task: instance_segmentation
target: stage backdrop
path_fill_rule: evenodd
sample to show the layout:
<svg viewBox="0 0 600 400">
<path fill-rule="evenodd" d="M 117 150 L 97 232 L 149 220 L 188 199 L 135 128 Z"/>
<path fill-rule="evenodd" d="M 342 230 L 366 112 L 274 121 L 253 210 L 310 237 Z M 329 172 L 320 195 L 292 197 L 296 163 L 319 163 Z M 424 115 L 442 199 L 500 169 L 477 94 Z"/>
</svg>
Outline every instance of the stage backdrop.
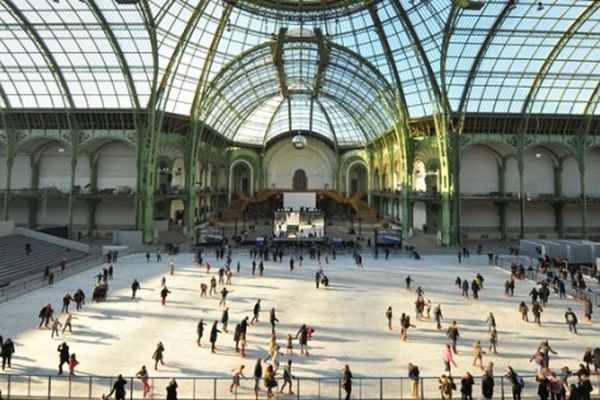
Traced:
<svg viewBox="0 0 600 400">
<path fill-rule="evenodd" d="M 316 193 L 284 193 L 284 208 L 287 209 L 291 207 L 294 210 L 298 210 L 302 207 L 307 208 L 316 208 Z"/>
</svg>

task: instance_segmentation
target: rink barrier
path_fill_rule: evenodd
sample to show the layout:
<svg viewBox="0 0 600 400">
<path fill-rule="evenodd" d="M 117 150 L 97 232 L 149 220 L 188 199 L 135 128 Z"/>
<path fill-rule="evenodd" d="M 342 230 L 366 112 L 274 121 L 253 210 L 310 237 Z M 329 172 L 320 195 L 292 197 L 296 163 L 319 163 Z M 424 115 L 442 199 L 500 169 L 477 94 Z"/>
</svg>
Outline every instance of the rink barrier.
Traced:
<svg viewBox="0 0 600 400">
<path fill-rule="evenodd" d="M 512 263 L 523 264 L 525 271 L 525 278 L 537 282 L 545 281 L 549 278 L 547 273 L 542 273 L 537 270 L 538 265 L 538 261 L 527 256 L 519 255 L 504 255 L 498 257 L 497 267 L 504 269 L 510 273 Z M 574 300 L 579 301 L 587 296 L 591 300 L 594 307 L 600 307 L 600 293 L 592 290 L 590 286 L 595 281 L 591 279 L 592 271 L 589 267 L 581 267 L 581 272 L 591 278 L 586 281 L 587 289 L 581 289 L 579 288 L 575 290 L 569 288 L 569 282 L 566 282 L 567 288 L 567 296 L 571 296 Z M 529 267 L 533 267 L 530 271 Z"/>
<path fill-rule="evenodd" d="M 43 271 L 26 278 L 21 279 L 12 282 L 7 286 L 0 288 L 0 304 L 39 289 L 49 287 L 47 281 L 43 276 Z M 72 262 L 68 263 L 64 271 L 60 271 L 60 267 L 51 268 L 54 274 L 54 283 L 72 276 L 83 271 L 99 266 L 108 265 L 106 256 L 94 255 Z M 135 252 L 132 250 L 119 253 L 119 259 Z M 115 265 L 118 265 L 118 261 Z"/>
<path fill-rule="evenodd" d="M 78 376 L 19 375 L 3 374 L 0 378 L 0 390 L 4 399 L 9 400 L 31 399 L 36 400 L 93 399 L 98 400 L 109 393 L 116 377 Z M 437 377 L 423 377 L 419 379 L 418 397 L 411 397 L 411 380 L 406 377 L 354 377 L 352 381 L 352 399 L 363 400 L 420 400 L 440 398 L 439 382 Z M 178 400 L 210 400 L 225 399 L 248 400 L 259 398 L 266 398 L 266 391 L 261 378 L 258 398 L 254 393 L 254 379 L 250 377 L 242 379 L 240 387 L 234 393 L 230 393 L 231 378 L 205 378 L 175 377 L 178 384 Z M 293 395 L 285 394 L 274 397 L 281 399 L 339 400 L 346 397 L 338 378 L 304 378 L 294 377 L 293 382 Z M 512 386 L 509 378 L 496 375 L 493 399 L 512 399 Z M 165 399 L 167 385 L 171 378 L 150 378 L 151 391 L 146 400 Z M 522 399 L 538 399 L 536 375 L 522 375 L 525 383 L 521 393 Z M 127 377 L 127 391 L 125 399 L 132 400 L 143 400 L 142 384 L 138 378 Z M 598 398 L 600 379 L 598 375 L 592 375 L 590 379 L 593 386 L 592 398 Z M 473 398 L 481 398 L 481 377 L 474 377 Z M 455 376 L 454 382 L 458 388 L 453 392 L 453 397 L 460 398 L 460 376 Z M 577 377 L 573 376 L 568 379 L 568 384 L 577 382 Z M 281 376 L 275 377 L 280 386 L 283 382 Z M 278 391 L 279 387 L 273 389 L 274 394 Z"/>
</svg>

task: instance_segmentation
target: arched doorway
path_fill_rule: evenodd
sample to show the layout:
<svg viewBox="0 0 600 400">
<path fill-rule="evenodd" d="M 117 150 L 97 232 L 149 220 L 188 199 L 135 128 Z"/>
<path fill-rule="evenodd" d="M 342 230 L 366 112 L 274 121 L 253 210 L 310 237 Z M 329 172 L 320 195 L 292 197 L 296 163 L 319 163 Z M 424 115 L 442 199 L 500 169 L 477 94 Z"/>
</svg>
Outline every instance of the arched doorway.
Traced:
<svg viewBox="0 0 600 400">
<path fill-rule="evenodd" d="M 368 185 L 367 181 L 368 177 L 368 173 L 366 167 L 361 163 L 355 163 L 350 169 L 348 173 L 348 181 L 349 189 L 347 195 L 351 196 L 356 193 L 361 192 L 366 193 L 368 189 Z"/>
<path fill-rule="evenodd" d="M 299 169 L 295 171 L 293 179 L 292 186 L 293 190 L 307 190 L 308 186 L 308 183 L 306 173 L 303 169 Z"/>
<path fill-rule="evenodd" d="M 251 172 L 249 166 L 244 162 L 239 162 L 234 165 L 232 173 L 232 188 L 234 193 L 237 191 L 243 192 L 247 195 L 252 196 L 251 181 Z"/>
</svg>

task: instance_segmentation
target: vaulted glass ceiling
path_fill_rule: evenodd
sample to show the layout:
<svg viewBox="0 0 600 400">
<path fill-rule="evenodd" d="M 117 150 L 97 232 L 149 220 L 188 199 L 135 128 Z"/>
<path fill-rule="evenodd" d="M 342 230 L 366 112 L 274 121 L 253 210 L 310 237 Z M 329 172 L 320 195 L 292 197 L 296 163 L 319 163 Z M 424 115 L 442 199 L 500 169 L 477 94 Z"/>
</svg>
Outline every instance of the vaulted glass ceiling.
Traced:
<svg viewBox="0 0 600 400">
<path fill-rule="evenodd" d="M 589 0 L 543 0 L 542 10 L 534 0 L 488 0 L 479 12 L 455 8 L 451 0 L 320 1 L 314 0 L 143 0 L 133 5 L 122 5 L 113 0 L 3 0 L 0 4 L 0 106 L 3 110 L 41 108 L 70 109 L 137 109 L 149 107 L 201 119 L 234 142 L 261 145 L 290 130 L 312 130 L 341 146 L 358 146 L 378 136 L 403 118 L 417 118 L 440 112 L 445 105 L 452 112 L 572 114 L 598 114 L 600 110 L 600 2 Z M 393 103 L 406 104 L 407 115 Z M 149 104 L 153 92 L 157 95 L 156 103 Z"/>
</svg>

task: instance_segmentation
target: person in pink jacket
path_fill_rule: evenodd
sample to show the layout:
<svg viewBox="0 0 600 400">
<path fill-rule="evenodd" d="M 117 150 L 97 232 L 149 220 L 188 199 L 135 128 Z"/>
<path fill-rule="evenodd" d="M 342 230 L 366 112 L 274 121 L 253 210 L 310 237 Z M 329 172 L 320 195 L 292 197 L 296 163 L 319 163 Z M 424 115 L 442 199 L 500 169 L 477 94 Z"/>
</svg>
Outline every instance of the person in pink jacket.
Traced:
<svg viewBox="0 0 600 400">
<path fill-rule="evenodd" d="M 446 344 L 445 348 L 442 355 L 445 367 L 445 371 L 449 374 L 451 374 L 451 364 L 455 366 L 456 367 L 457 366 L 453 358 L 452 347 L 448 344 Z"/>
</svg>

